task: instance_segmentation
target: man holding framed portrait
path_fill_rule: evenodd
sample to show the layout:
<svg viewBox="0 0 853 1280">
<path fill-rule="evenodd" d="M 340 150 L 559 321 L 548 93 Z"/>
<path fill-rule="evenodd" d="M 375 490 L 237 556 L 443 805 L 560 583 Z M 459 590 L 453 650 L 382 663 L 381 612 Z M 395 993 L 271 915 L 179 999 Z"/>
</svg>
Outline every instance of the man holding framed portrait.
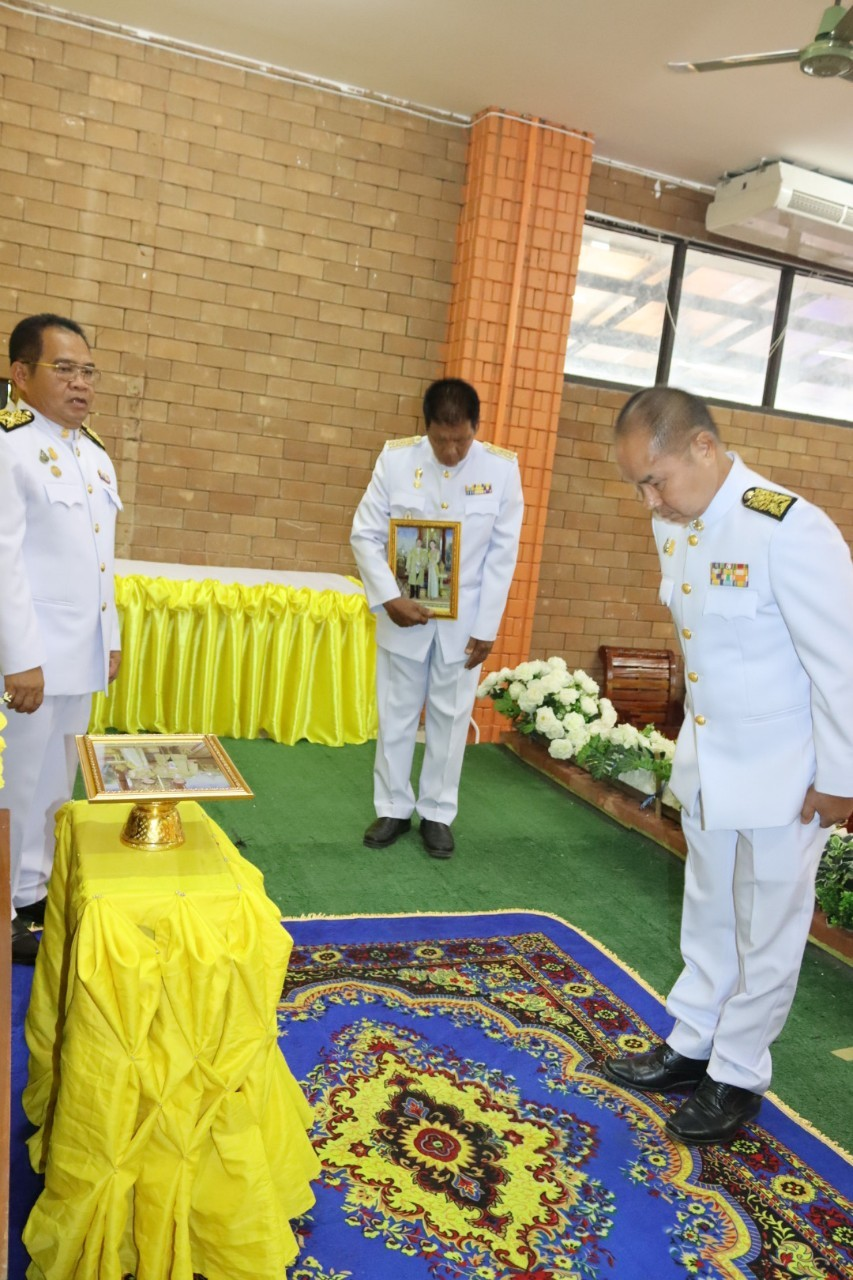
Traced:
<svg viewBox="0 0 853 1280">
<path fill-rule="evenodd" d="M 423 400 L 425 435 L 387 441 L 354 518 L 351 542 L 371 610 L 376 614 L 378 733 L 374 773 L 374 804 L 377 817 L 364 834 L 364 844 L 374 849 L 388 846 L 410 829 L 412 813 L 418 812 L 423 843 L 431 857 L 448 858 L 455 848 L 451 827 L 457 811 L 458 789 L 468 729 L 482 662 L 492 651 L 516 565 L 524 502 L 515 454 L 476 439 L 481 404 L 473 386 L 453 377 L 431 384 Z M 420 714 L 424 707 L 426 744 L 417 797 L 410 778 Z M 411 594 L 408 556 L 417 550 L 422 583 Z M 406 585 L 400 581 L 396 566 L 407 565 Z"/>
</svg>

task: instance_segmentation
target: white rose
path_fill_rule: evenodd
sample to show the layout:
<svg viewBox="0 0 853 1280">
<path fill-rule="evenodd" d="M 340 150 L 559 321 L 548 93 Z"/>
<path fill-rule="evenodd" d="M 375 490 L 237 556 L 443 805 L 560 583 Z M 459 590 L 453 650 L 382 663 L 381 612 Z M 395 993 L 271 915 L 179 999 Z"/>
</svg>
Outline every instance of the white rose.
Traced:
<svg viewBox="0 0 853 1280">
<path fill-rule="evenodd" d="M 519 709 L 526 714 L 530 714 L 536 711 L 542 701 L 532 697 L 528 689 L 523 689 L 516 699 Z"/>
<path fill-rule="evenodd" d="M 534 706 L 539 706 L 545 701 L 546 693 L 542 686 L 542 681 L 538 679 L 533 679 L 528 683 L 526 692 L 529 698 L 534 699 Z"/>
<path fill-rule="evenodd" d="M 567 665 L 564 658 L 557 656 L 552 656 L 547 661 L 547 665 L 553 670 L 558 670 L 563 673 L 567 673 Z"/>
<path fill-rule="evenodd" d="M 565 732 L 562 725 L 549 707 L 541 707 L 536 714 L 535 729 L 550 739 L 562 738 Z"/>
<path fill-rule="evenodd" d="M 576 727 L 571 730 L 567 731 L 567 736 L 572 743 L 576 753 L 589 742 L 590 736 L 587 725 L 584 722 L 580 727 Z"/>
<path fill-rule="evenodd" d="M 516 701 L 524 690 L 525 686 L 520 680 L 513 680 L 508 687 L 508 693 L 511 698 Z"/>
<path fill-rule="evenodd" d="M 607 729 L 612 728 L 617 722 L 618 718 L 618 714 L 610 699 L 605 697 L 599 699 L 599 709 L 603 722 Z"/>
<path fill-rule="evenodd" d="M 567 707 L 574 705 L 578 700 L 580 696 L 578 690 L 571 686 L 559 690 L 556 696 L 558 702 Z"/>
<path fill-rule="evenodd" d="M 573 674 L 573 679 L 578 688 L 584 693 L 590 696 L 597 696 L 599 692 L 599 686 L 587 673 L 578 668 Z"/>
<path fill-rule="evenodd" d="M 652 751 L 661 755 L 665 758 L 670 758 L 670 752 L 674 753 L 674 743 L 657 730 L 653 730 L 648 739 L 649 745 Z"/>
<path fill-rule="evenodd" d="M 562 690 L 565 684 L 565 677 L 560 671 L 552 671 L 542 677 L 539 683 L 547 696 L 557 694 Z"/>
<path fill-rule="evenodd" d="M 521 662 L 511 673 L 512 678 L 516 680 L 527 681 L 531 679 L 535 674 L 533 663 L 529 662 Z"/>
<path fill-rule="evenodd" d="M 579 706 L 582 713 L 586 716 L 592 717 L 598 715 L 599 708 L 597 700 L 591 696 L 585 695 L 580 698 Z"/>
<path fill-rule="evenodd" d="M 574 748 L 570 739 L 564 738 L 551 741 L 548 748 L 549 755 L 556 759 L 561 760 L 570 759 L 574 752 Z"/>
<path fill-rule="evenodd" d="M 610 732 L 610 741 L 616 745 L 631 749 L 636 747 L 640 740 L 641 735 L 635 727 L 625 722 L 615 725 Z"/>
</svg>

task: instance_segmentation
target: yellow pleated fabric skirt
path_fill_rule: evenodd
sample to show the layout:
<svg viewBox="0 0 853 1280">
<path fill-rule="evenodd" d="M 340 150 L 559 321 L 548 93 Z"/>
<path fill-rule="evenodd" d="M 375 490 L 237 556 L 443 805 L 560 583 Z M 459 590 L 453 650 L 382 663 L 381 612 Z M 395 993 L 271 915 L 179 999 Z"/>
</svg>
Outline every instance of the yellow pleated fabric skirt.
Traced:
<svg viewBox="0 0 853 1280">
<path fill-rule="evenodd" d="M 117 838 L 130 806 L 77 802 L 60 809 L 45 926 L 26 1025 L 31 1067 L 23 1104 L 37 1131 L 30 1141 L 31 1164 L 45 1175 L 45 1187 L 27 1222 L 23 1239 L 32 1259 L 27 1280 L 191 1280 L 195 1272 L 211 1280 L 280 1280 L 298 1250 L 290 1222 L 314 1204 L 310 1182 L 320 1170 L 307 1134 L 311 1112 L 277 1045 L 277 1008 L 292 943 L 257 871 L 193 801 L 180 804 L 186 843 L 177 849 L 149 853 L 128 849 Z"/>
<path fill-rule="evenodd" d="M 123 656 L 121 670 L 108 695 L 95 696 L 90 731 L 98 734 L 111 727 L 123 732 L 206 733 L 249 739 L 266 736 L 289 745 L 302 739 L 327 745 L 358 744 L 376 736 L 375 667 L 375 622 L 363 595 L 266 584 L 257 586 L 222 583 L 211 579 L 198 582 L 132 575 L 116 578 L 116 600 L 121 622 Z"/>
</svg>

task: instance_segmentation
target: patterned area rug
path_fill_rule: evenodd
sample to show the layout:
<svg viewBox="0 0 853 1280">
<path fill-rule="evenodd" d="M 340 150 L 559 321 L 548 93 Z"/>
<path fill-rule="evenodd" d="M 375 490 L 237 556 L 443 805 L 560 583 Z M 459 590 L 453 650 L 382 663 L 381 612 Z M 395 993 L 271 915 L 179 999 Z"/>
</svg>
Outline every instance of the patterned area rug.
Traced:
<svg viewBox="0 0 853 1280">
<path fill-rule="evenodd" d="M 604 1057 L 648 1049 L 669 1027 L 661 1002 L 595 944 L 553 917 L 521 913 L 285 921 L 296 942 L 280 1012 L 283 1051 L 316 1108 L 315 1145 L 324 1166 L 316 1208 L 301 1224 L 302 1253 L 290 1280 L 577 1280 L 607 1276 L 617 1280 L 676 1280 L 680 1277 L 775 1280 L 842 1280 L 853 1276 L 853 1163 L 769 1102 L 729 1147 L 687 1148 L 668 1138 L 662 1124 L 685 1095 L 635 1095 L 607 1082 L 599 1067 Z"/>
</svg>

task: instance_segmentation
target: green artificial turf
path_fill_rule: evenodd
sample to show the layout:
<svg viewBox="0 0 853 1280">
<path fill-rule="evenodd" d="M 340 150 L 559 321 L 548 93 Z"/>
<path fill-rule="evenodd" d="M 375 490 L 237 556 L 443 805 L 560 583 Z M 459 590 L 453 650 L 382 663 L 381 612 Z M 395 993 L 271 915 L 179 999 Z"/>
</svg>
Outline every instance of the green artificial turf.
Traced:
<svg viewBox="0 0 853 1280">
<path fill-rule="evenodd" d="M 427 857 L 415 828 L 388 850 L 367 850 L 361 834 L 373 818 L 372 793 L 373 743 L 336 749 L 305 743 L 287 747 L 270 741 L 222 741 L 255 793 L 254 801 L 209 802 L 205 808 L 264 874 L 268 893 L 285 916 L 475 911 L 522 908 L 555 914 L 595 938 L 663 995 L 679 972 L 678 933 L 683 870 L 680 860 L 641 835 L 625 830 L 497 746 L 481 746 L 467 751 L 455 834 L 458 852 L 447 862 Z M 849 1151 L 853 1151 L 853 1111 L 850 1107 L 853 1062 L 833 1056 L 833 1051 L 853 1047 L 853 969 L 809 945 L 793 1010 L 774 1051 L 773 1091 L 800 1115 Z"/>
</svg>

